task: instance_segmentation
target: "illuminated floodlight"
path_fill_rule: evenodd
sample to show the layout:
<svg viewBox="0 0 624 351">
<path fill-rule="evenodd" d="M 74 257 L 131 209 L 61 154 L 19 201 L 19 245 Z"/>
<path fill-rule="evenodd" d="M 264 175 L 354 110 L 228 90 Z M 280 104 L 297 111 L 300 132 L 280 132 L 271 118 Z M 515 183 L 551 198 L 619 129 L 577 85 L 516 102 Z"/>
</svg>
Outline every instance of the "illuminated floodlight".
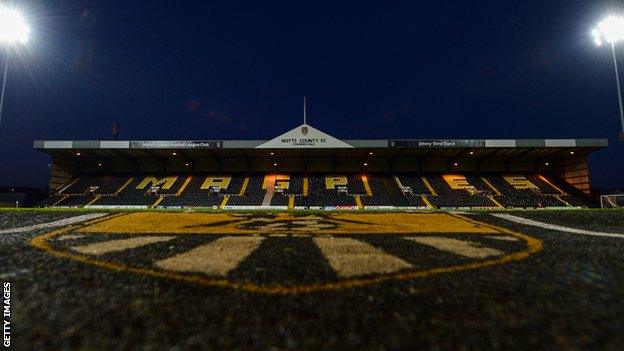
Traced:
<svg viewBox="0 0 624 351">
<path fill-rule="evenodd" d="M 611 47 L 618 97 L 620 117 L 622 127 L 622 131 L 619 135 L 620 140 L 624 143 L 624 104 L 622 100 L 622 96 L 620 84 L 616 51 L 616 43 L 620 41 L 624 41 L 624 17 L 612 15 L 606 18 L 596 26 L 591 33 L 594 39 L 595 44 L 599 46 L 603 44 L 605 41 L 609 43 Z"/>
<path fill-rule="evenodd" d="M 0 51 L 4 53 L 8 53 L 8 47 L 17 44 L 25 44 L 28 40 L 30 32 L 30 28 L 21 14 L 16 9 L 0 5 Z M 0 123 L 2 116 L 4 101 L 9 61 L 8 55 L 4 55 L 2 82 L 2 88 L 0 94 Z"/>
<path fill-rule="evenodd" d="M 624 17 L 618 16 L 609 16 L 597 25 L 596 29 L 593 29 L 591 33 L 594 39 L 595 44 L 600 46 L 605 41 L 611 44 L 615 44 L 616 42 L 624 40 Z"/>
<path fill-rule="evenodd" d="M 21 14 L 17 10 L 5 7 L 0 7 L 0 44 L 26 43 L 28 40 L 30 32 L 30 28 Z"/>
</svg>

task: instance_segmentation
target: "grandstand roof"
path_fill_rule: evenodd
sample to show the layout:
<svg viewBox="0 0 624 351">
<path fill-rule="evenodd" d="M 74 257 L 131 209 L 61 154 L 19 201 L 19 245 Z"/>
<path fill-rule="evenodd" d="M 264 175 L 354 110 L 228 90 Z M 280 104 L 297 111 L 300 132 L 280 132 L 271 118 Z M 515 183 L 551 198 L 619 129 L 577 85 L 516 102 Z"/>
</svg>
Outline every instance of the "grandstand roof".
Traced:
<svg viewBox="0 0 624 351">
<path fill-rule="evenodd" d="M 58 140 L 34 141 L 34 148 L 53 156 L 75 156 L 77 152 L 84 152 L 84 156 L 108 158 L 115 157 L 148 158 L 164 158 L 172 156 L 172 152 L 177 151 L 184 157 L 267 157 L 267 148 L 277 157 L 362 157 L 374 151 L 376 156 L 395 157 L 435 157 L 450 158 L 468 155 L 479 157 L 513 158 L 517 157 L 552 158 L 568 156 L 572 151 L 576 154 L 587 154 L 608 146 L 607 139 L 371 139 L 365 140 L 359 139 L 339 140 L 306 124 L 304 124 L 270 140 L 128 140 L 124 141 L 102 140 Z"/>
</svg>

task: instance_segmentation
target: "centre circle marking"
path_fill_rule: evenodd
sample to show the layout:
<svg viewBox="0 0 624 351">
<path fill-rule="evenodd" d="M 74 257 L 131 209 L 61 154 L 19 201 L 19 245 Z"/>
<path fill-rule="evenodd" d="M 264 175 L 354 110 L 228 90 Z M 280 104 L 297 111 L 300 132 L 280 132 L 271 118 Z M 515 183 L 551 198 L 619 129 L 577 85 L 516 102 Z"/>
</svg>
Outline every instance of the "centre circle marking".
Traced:
<svg viewBox="0 0 624 351">
<path fill-rule="evenodd" d="M 35 247 L 56 256 L 115 271 L 152 276 L 208 286 L 221 287 L 266 294 L 298 294 L 349 288 L 395 281 L 408 280 L 487 267 L 525 259 L 542 248 L 542 241 L 530 236 L 454 214 L 440 213 L 374 213 L 366 214 L 344 213 L 304 214 L 282 213 L 247 214 L 219 213 L 172 213 L 136 212 L 109 216 L 37 236 L 29 242 Z M 289 259 L 297 261 L 291 268 Z M 280 267 L 273 272 L 270 268 L 276 265 Z"/>
</svg>

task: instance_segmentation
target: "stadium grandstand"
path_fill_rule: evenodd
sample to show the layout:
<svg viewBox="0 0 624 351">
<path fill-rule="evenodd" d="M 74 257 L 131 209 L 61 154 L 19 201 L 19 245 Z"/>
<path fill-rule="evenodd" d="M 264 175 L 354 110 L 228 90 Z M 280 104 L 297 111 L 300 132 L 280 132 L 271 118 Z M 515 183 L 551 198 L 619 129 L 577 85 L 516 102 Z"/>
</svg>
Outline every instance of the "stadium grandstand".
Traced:
<svg viewBox="0 0 624 351">
<path fill-rule="evenodd" d="M 595 204 L 591 197 L 588 154 L 608 146 L 605 139 L 487 140 L 339 140 L 305 123 L 271 140 L 147 141 L 34 141 L 34 148 L 51 155 L 50 196 L 40 205 L 59 207 L 118 208 L 308 209 L 336 209 L 543 208 L 589 207 Z"/>
</svg>

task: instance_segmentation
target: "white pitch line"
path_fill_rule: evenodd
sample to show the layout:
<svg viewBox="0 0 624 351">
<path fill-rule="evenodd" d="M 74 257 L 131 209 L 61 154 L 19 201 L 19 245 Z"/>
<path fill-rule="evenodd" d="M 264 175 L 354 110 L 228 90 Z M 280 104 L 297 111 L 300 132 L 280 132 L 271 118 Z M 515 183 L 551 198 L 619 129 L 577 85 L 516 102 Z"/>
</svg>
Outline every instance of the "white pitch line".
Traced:
<svg viewBox="0 0 624 351">
<path fill-rule="evenodd" d="M 259 247 L 264 238 L 262 237 L 223 237 L 209 244 L 200 246 L 189 251 L 153 263 L 159 268 L 181 272 L 197 272 L 212 275 L 224 276 L 234 269 L 255 250 Z"/>
<path fill-rule="evenodd" d="M 73 250 L 83 254 L 96 255 L 102 255 L 108 253 L 122 251 L 160 242 L 167 241 L 174 239 L 176 237 L 170 236 L 142 236 L 138 237 L 126 239 L 113 240 L 79 246 L 72 247 Z"/>
<path fill-rule="evenodd" d="M 510 241 L 510 242 L 514 241 L 518 241 L 520 240 L 514 237 L 506 236 L 488 236 L 484 238 L 497 240 L 502 241 Z"/>
<path fill-rule="evenodd" d="M 385 273 L 389 273 L 412 267 L 409 263 L 395 256 L 389 254 L 373 246 L 355 239 L 349 238 L 328 238 L 318 237 L 313 239 L 331 266 L 340 277 L 350 277 L 368 274 Z"/>
<path fill-rule="evenodd" d="M 86 235 L 67 234 L 56 238 L 57 241 L 61 241 L 72 240 L 78 239 L 86 237 Z"/>
<path fill-rule="evenodd" d="M 429 246 L 439 250 L 470 258 L 485 258 L 493 256 L 499 256 L 505 253 L 496 249 L 480 246 L 477 244 L 469 241 L 465 241 L 452 238 L 432 236 L 427 236 L 423 237 L 417 236 L 419 237 L 405 237 L 404 239 L 416 242 L 420 244 Z"/>
<path fill-rule="evenodd" d="M 27 232 L 35 230 L 50 228 L 65 226 L 94 219 L 102 217 L 108 214 L 105 213 L 89 213 L 91 214 L 86 214 L 68 218 L 51 222 L 39 224 L 23 227 L 15 228 L 0 230 L 0 234 L 6 234 Z"/>
<path fill-rule="evenodd" d="M 600 232 L 581 229 L 565 227 L 563 226 L 547 223 L 537 221 L 520 217 L 507 214 L 490 214 L 493 216 L 513 222 L 526 225 L 544 228 L 545 229 L 555 230 L 569 233 L 585 235 L 592 236 L 596 236 L 617 238 L 624 239 L 624 234 L 614 233 Z"/>
</svg>

